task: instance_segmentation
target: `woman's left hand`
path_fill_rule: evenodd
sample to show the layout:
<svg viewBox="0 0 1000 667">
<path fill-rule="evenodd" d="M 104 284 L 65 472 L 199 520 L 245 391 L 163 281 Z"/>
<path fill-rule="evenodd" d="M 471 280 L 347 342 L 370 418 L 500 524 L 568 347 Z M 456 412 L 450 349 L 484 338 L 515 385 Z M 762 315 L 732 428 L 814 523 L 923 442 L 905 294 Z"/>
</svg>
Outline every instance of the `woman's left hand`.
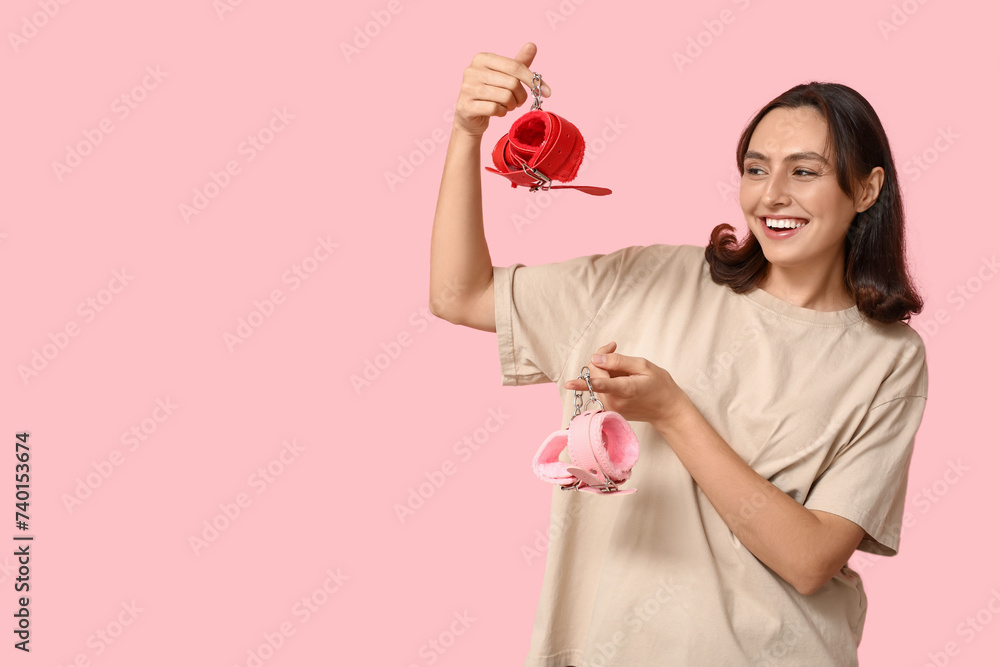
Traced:
<svg viewBox="0 0 1000 667">
<path fill-rule="evenodd" d="M 661 368 L 644 358 L 613 353 L 617 346 L 614 341 L 598 349 L 597 355 L 605 355 L 604 362 L 591 360 L 589 364 L 591 385 L 606 409 L 620 414 L 628 421 L 645 421 L 654 425 L 671 420 L 690 400 L 665 369 Z M 565 389 L 584 392 L 585 402 L 588 390 L 585 380 L 578 378 L 565 382 Z"/>
</svg>

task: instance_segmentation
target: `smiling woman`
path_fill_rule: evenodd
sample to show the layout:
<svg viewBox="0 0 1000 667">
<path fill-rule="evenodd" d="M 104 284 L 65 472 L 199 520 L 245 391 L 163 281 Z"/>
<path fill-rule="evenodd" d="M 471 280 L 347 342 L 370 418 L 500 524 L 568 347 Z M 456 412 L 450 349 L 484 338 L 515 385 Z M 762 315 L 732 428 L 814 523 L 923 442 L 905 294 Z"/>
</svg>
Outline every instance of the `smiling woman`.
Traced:
<svg viewBox="0 0 1000 667">
<path fill-rule="evenodd" d="M 902 207 L 888 140 L 870 104 L 847 86 L 815 82 L 795 87 L 761 109 L 739 140 L 740 202 L 750 233 L 739 243 L 730 224 L 715 228 L 708 247 L 654 243 L 549 264 L 493 266 L 484 234 L 480 172 L 481 139 L 491 116 L 503 116 L 526 102 L 535 47 L 528 43 L 514 59 L 482 52 L 466 69 L 441 183 L 431 245 L 430 307 L 436 316 L 464 326 L 496 332 L 502 385 L 556 383 L 562 390 L 564 425 L 574 416 L 573 392 L 589 389 L 576 372 L 586 365 L 597 399 L 632 425 L 643 453 L 623 487 L 639 492 L 611 498 L 554 489 L 545 572 L 524 667 L 782 664 L 839 667 L 855 665 L 868 605 L 862 580 L 846 563 L 857 550 L 890 557 L 898 551 L 909 464 L 927 396 L 927 372 L 923 341 L 903 320 L 922 306 L 906 275 Z M 544 434 L 521 451 L 526 466 Z M 461 286 L 447 303 L 438 298 L 450 285 Z"/>
<path fill-rule="evenodd" d="M 901 193 L 888 139 L 874 109 L 859 93 L 842 84 L 814 82 L 793 87 L 764 106 L 744 129 L 737 146 L 737 166 L 741 174 L 740 201 L 750 232 L 737 244 L 731 224 L 715 227 L 705 254 L 715 281 L 743 294 L 756 287 L 799 306 L 822 310 L 837 310 L 855 305 L 870 319 L 885 323 L 904 321 L 921 310 L 923 302 L 911 284 L 905 261 L 904 218 Z"/>
</svg>

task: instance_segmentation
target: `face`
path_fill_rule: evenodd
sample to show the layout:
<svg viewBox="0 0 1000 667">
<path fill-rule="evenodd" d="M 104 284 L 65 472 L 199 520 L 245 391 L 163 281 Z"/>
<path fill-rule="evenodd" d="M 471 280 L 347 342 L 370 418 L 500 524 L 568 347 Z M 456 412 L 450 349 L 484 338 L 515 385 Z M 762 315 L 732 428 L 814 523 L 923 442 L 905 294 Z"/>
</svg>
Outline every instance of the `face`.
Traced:
<svg viewBox="0 0 1000 667">
<path fill-rule="evenodd" d="M 751 231 L 761 245 L 764 255 L 772 265 L 797 268 L 815 267 L 817 271 L 829 271 L 833 266 L 843 268 L 844 240 L 852 221 L 859 209 L 851 198 L 840 189 L 837 181 L 835 157 L 827 149 L 827 124 L 819 112 L 810 107 L 772 109 L 762 118 L 752 134 L 745 159 L 740 189 L 740 203 Z M 772 229 L 766 226 L 765 218 L 777 219 L 784 228 Z"/>
</svg>

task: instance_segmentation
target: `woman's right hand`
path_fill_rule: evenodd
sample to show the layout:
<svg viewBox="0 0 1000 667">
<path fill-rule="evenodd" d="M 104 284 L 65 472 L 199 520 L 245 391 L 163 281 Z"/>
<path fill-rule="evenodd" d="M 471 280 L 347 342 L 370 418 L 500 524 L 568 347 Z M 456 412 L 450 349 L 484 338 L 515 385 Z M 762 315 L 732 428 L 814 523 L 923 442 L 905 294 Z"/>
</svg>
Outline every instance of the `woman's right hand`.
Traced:
<svg viewBox="0 0 1000 667">
<path fill-rule="evenodd" d="M 538 49 L 530 42 L 525 44 L 513 59 L 490 53 L 479 53 L 475 55 L 470 65 L 465 69 L 460 94 L 456 105 L 454 127 L 476 137 L 481 137 L 487 129 L 490 116 L 502 117 L 525 102 L 532 86 L 533 72 L 529 69 Z M 541 87 L 541 95 L 546 98 L 552 94 L 548 86 L 544 81 Z"/>
</svg>

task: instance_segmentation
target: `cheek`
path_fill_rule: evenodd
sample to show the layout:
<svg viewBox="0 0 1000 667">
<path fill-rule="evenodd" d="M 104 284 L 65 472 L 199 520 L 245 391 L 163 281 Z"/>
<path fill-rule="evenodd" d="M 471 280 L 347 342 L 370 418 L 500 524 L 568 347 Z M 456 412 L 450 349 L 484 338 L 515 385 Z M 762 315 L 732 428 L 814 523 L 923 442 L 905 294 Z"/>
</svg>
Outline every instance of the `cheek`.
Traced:
<svg viewBox="0 0 1000 667">
<path fill-rule="evenodd" d="M 831 182 L 830 186 L 813 192 L 807 195 L 811 206 L 815 208 L 817 214 L 821 214 L 832 218 L 839 218 L 853 210 L 853 202 L 842 191 Z"/>
<path fill-rule="evenodd" d="M 756 203 L 752 193 L 753 187 L 744 182 L 740 183 L 738 193 L 738 200 L 742 210 L 746 213 L 752 212 Z"/>
</svg>

